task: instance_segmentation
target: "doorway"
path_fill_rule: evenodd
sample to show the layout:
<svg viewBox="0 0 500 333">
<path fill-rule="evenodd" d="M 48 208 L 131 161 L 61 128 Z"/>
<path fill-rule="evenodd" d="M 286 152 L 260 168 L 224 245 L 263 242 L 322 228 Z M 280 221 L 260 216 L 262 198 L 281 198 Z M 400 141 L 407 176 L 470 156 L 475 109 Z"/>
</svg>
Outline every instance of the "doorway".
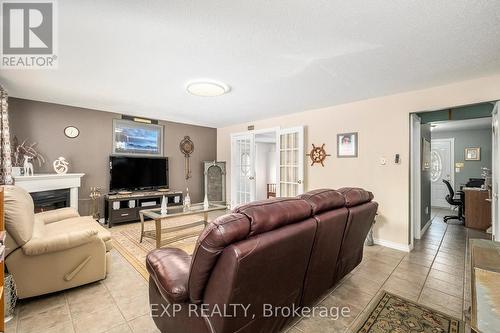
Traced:
<svg viewBox="0 0 500 333">
<path fill-rule="evenodd" d="M 258 200 L 262 200 L 273 197 L 292 197 L 303 193 L 304 187 L 304 128 L 300 126 L 291 128 L 272 128 L 231 134 L 231 207 Z"/>
<path fill-rule="evenodd" d="M 264 132 L 255 134 L 255 181 L 256 187 L 255 196 L 255 200 L 264 200 L 272 197 L 276 197 L 277 175 L 278 170 L 276 165 L 277 161 L 277 152 L 276 148 L 277 138 L 277 134 L 275 130 L 270 132 Z"/>
<path fill-rule="evenodd" d="M 489 222 L 493 227 L 493 234 L 499 238 L 498 204 L 495 200 L 499 172 L 492 157 L 498 149 L 497 119 L 498 108 L 494 103 L 489 102 L 441 110 L 412 114 L 410 118 L 410 222 L 409 243 L 412 248 L 415 241 L 423 237 L 430 226 L 437 224 L 434 229 L 444 227 L 444 216 L 461 216 L 465 218 L 465 226 L 474 227 L 467 224 L 467 192 L 470 200 L 477 194 L 483 195 L 490 193 L 491 207 L 475 209 L 484 212 L 491 208 L 492 213 L 482 214 L 491 218 Z M 461 200 L 465 205 L 449 204 L 446 198 L 451 192 L 443 181 L 449 181 L 455 200 Z M 460 224 L 459 228 L 463 228 L 464 221 L 459 219 L 449 219 L 447 223 Z M 485 198 L 480 197 L 478 202 L 484 205 Z M 460 206 L 464 209 L 464 213 L 458 211 Z M 469 218 L 470 222 L 477 219 Z"/>
</svg>

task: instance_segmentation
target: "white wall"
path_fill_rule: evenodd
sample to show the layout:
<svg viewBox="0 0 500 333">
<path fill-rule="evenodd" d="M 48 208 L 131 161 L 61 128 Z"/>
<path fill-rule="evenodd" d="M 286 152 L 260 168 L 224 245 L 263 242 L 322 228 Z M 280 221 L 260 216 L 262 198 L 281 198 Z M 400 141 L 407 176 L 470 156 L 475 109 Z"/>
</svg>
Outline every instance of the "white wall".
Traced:
<svg viewBox="0 0 500 333">
<path fill-rule="evenodd" d="M 270 143 L 256 142 L 255 146 L 255 170 L 256 192 L 256 200 L 262 200 L 267 198 L 267 184 L 270 183 L 275 182 L 276 178 L 276 158 L 275 149 L 276 145 L 274 143 Z"/>
<path fill-rule="evenodd" d="M 338 188 L 342 186 L 360 186 L 374 192 L 375 199 L 380 204 L 379 213 L 374 231 L 375 238 L 395 247 L 405 248 L 409 243 L 409 113 L 443 109 L 444 108 L 500 99 L 500 75 L 487 77 L 421 90 L 404 93 L 303 112 L 221 128 L 217 132 L 217 160 L 230 162 L 230 134 L 245 131 L 248 125 L 254 125 L 257 130 L 276 126 L 287 127 L 306 125 L 305 142 L 308 151 L 313 143 L 317 145 L 325 143 L 327 152 L 333 155 L 326 158 L 325 167 L 305 163 L 305 190 L 323 187 Z M 336 158 L 336 134 L 343 132 L 359 132 L 359 158 Z M 397 165 L 392 162 L 395 153 L 400 153 L 401 163 Z M 386 157 L 390 163 L 384 166 L 379 165 L 379 157 Z M 230 182 L 230 165 L 226 181 Z M 227 185 L 229 199 L 231 185 Z"/>
</svg>

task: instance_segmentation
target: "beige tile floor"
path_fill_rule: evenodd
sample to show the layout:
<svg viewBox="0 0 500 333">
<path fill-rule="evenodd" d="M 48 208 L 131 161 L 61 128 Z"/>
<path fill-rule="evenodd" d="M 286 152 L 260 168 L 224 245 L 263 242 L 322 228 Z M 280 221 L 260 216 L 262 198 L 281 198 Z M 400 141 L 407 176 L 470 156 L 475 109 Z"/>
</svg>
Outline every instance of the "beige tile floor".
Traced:
<svg viewBox="0 0 500 333">
<path fill-rule="evenodd" d="M 379 246 L 366 247 L 364 261 L 336 287 L 325 295 L 318 305 L 330 307 L 350 307 L 350 316 L 338 319 L 314 317 L 299 319 L 288 329 L 288 333 L 313 332 L 341 332 L 348 331 L 356 317 L 360 316 L 377 293 L 384 289 L 462 319 L 463 310 L 470 304 L 470 295 L 464 282 L 466 243 L 467 237 L 485 237 L 482 233 L 469 231 L 462 226 L 443 224 L 442 218 L 448 211 L 433 211 L 433 223 L 422 239 L 416 242 L 414 251 L 407 253 Z M 114 250 L 112 254 L 113 264 L 112 270 L 106 280 L 52 295 L 20 302 L 16 309 L 16 316 L 7 326 L 7 333 L 53 333 L 79 332 L 92 333 L 129 333 L 158 332 L 149 315 L 147 284 L 144 279 Z"/>
</svg>

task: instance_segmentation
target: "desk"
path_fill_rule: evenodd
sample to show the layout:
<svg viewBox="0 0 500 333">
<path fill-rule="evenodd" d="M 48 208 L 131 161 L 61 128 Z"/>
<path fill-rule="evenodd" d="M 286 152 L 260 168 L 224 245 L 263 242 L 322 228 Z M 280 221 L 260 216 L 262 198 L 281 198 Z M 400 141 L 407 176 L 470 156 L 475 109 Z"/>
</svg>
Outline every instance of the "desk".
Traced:
<svg viewBox="0 0 500 333">
<path fill-rule="evenodd" d="M 490 227 L 492 222 L 491 217 L 491 203 L 492 202 L 488 201 L 489 197 L 489 191 L 484 189 L 478 188 L 468 188 L 466 187 L 461 190 L 464 192 L 465 200 L 465 226 L 470 228 L 482 230 L 486 230 Z"/>
</svg>

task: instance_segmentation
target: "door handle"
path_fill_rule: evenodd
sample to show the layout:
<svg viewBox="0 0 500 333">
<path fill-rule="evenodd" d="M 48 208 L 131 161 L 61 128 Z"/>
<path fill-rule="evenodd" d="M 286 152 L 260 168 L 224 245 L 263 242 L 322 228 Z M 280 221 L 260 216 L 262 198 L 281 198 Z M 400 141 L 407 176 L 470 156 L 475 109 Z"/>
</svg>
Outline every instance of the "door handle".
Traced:
<svg viewBox="0 0 500 333">
<path fill-rule="evenodd" d="M 298 184 L 302 184 L 302 180 L 298 180 L 297 182 Z"/>
<path fill-rule="evenodd" d="M 255 178 L 256 177 L 250 176 L 249 175 L 249 180 L 254 180 Z"/>
</svg>

